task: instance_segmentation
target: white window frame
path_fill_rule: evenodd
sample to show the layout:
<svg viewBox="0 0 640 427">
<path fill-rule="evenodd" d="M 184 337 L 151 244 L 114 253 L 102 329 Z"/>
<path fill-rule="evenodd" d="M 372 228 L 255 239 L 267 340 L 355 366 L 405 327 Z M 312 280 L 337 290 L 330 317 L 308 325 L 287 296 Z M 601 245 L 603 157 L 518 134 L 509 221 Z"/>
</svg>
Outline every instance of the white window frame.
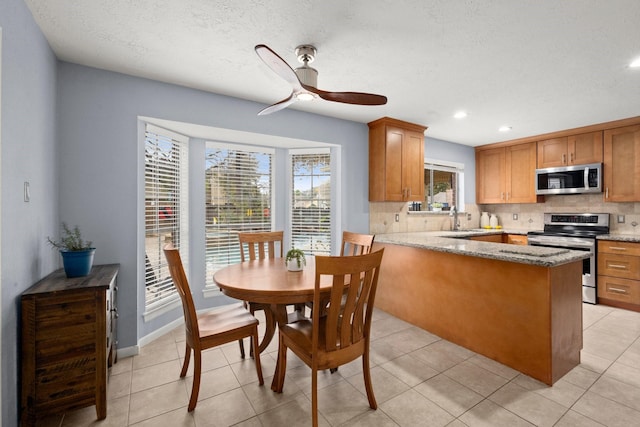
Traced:
<svg viewBox="0 0 640 427">
<path fill-rule="evenodd" d="M 443 160 L 427 158 L 425 156 L 424 161 L 424 169 L 438 170 L 455 173 L 457 174 L 457 187 L 456 191 L 458 207 L 455 208 L 460 212 L 465 212 L 464 187 L 464 164 L 462 163 Z M 425 203 L 427 202 L 426 198 L 428 197 L 428 191 L 425 191 Z"/>
<path fill-rule="evenodd" d="M 277 211 L 275 200 L 275 179 L 277 163 L 276 158 L 276 152 L 275 148 L 260 146 L 245 145 L 214 141 L 206 141 L 205 153 L 207 148 L 217 148 L 221 149 L 270 154 L 271 156 L 271 178 L 270 199 L 271 222 L 270 229 L 274 230 Z M 205 285 L 203 291 L 204 298 L 211 297 L 219 295 L 219 289 L 213 280 L 213 273 L 216 271 L 208 271 L 205 262 Z M 205 258 L 207 251 L 205 235 Z M 207 230 L 207 225 L 205 222 L 205 234 Z"/>
<path fill-rule="evenodd" d="M 336 236 L 342 233 L 335 229 L 339 223 L 337 220 L 339 214 L 340 208 L 338 201 L 337 187 L 338 189 L 340 177 L 338 172 L 340 169 L 337 165 L 340 158 L 339 150 L 329 148 L 317 147 L 319 148 L 299 149 L 290 149 L 287 156 L 287 179 L 288 185 L 287 189 L 288 207 L 287 221 L 288 225 L 287 230 L 287 235 L 288 247 L 292 247 L 292 229 L 293 195 L 293 155 L 316 154 L 328 154 L 330 158 L 331 193 L 330 198 L 331 202 L 329 244 L 329 254 L 335 253 L 336 240 Z"/>
<path fill-rule="evenodd" d="M 145 163 L 143 168 L 144 172 L 143 185 L 144 204 L 146 207 L 146 133 L 150 132 L 177 143 L 180 151 L 179 178 L 180 207 L 179 212 L 179 231 L 180 241 L 176 246 L 180 251 L 185 273 L 189 278 L 189 163 L 188 146 L 189 138 L 185 136 L 145 122 L 144 142 Z M 147 266 L 145 258 L 145 270 L 144 310 L 143 317 L 145 321 L 151 320 L 181 305 L 181 301 L 175 288 L 165 296 L 154 302 L 148 303 L 146 296 L 147 289 L 146 276 Z M 150 265 L 159 281 L 168 274 L 166 258 L 160 252 L 159 261 Z M 143 245 L 145 256 L 147 252 L 146 241 L 146 208 L 143 216 L 144 228 L 144 241 Z M 160 247 L 164 242 L 158 241 Z M 159 251 L 163 249 L 159 247 Z"/>
</svg>

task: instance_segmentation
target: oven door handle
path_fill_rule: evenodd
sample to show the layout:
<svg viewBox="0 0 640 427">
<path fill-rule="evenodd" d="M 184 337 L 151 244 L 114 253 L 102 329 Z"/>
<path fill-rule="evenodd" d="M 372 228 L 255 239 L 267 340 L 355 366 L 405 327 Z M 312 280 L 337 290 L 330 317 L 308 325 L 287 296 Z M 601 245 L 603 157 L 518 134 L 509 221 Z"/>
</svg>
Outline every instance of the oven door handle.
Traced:
<svg viewBox="0 0 640 427">
<path fill-rule="evenodd" d="M 579 250 L 586 251 L 591 250 L 595 245 L 592 243 L 578 243 L 574 242 L 570 243 L 554 242 L 540 242 L 533 240 L 529 239 L 529 245 L 533 246 L 552 247 L 558 247 L 573 250 Z"/>
</svg>

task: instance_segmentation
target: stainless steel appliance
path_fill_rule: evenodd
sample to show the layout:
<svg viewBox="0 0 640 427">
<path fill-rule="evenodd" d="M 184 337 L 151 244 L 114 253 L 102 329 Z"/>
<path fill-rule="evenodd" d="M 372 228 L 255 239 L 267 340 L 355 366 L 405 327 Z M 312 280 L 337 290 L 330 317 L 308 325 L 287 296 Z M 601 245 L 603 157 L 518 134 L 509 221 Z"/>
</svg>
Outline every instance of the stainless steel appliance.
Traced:
<svg viewBox="0 0 640 427">
<path fill-rule="evenodd" d="M 533 231 L 528 233 L 528 244 L 534 246 L 560 247 L 575 250 L 590 252 L 592 256 L 583 260 L 583 272 L 582 277 L 583 301 L 592 304 L 596 304 L 596 280 L 597 276 L 596 267 L 596 235 L 609 234 L 609 213 L 587 213 L 583 214 L 561 213 L 544 213 L 544 231 Z"/>
<path fill-rule="evenodd" d="M 542 195 L 547 194 L 570 194 L 602 192 L 602 166 L 599 162 L 594 164 L 567 166 L 541 169 L 536 169 L 536 194 Z"/>
</svg>

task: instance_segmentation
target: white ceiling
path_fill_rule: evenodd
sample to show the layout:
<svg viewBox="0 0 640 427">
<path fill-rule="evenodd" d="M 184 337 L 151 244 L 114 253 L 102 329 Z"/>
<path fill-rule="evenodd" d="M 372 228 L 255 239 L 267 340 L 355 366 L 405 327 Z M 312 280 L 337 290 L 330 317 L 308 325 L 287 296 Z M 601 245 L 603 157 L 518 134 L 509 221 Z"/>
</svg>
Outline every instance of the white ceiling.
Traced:
<svg viewBox="0 0 640 427">
<path fill-rule="evenodd" d="M 319 52 L 312 66 L 319 71 L 318 88 L 331 91 L 359 91 L 387 95 L 389 102 L 383 106 L 357 106 L 324 101 L 298 102 L 289 108 L 366 123 L 384 115 L 428 126 L 427 136 L 474 146 L 640 115 L 640 68 L 629 68 L 629 63 L 640 56 L 640 0 L 348 0 L 254 0 L 248 1 L 188 0 L 25 0 L 58 58 L 62 60 L 251 100 L 269 105 L 289 96 L 290 86 L 268 68 L 253 51 L 256 44 L 267 44 L 294 68 L 299 65 L 293 52 L 298 44 L 314 44 Z M 469 112 L 464 120 L 454 119 L 452 114 L 461 109 Z M 496 131 L 502 124 L 514 128 L 508 134 Z"/>
</svg>

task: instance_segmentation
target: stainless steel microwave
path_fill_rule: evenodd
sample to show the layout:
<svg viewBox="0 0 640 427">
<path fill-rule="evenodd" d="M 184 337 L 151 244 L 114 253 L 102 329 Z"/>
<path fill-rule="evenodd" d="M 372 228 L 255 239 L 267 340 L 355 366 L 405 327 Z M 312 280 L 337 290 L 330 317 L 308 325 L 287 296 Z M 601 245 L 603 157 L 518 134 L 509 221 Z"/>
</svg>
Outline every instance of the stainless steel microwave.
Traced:
<svg viewBox="0 0 640 427">
<path fill-rule="evenodd" d="M 595 193 L 602 192 L 602 163 L 593 163 L 595 164 L 578 165 L 539 169 L 536 170 L 536 194 L 540 195 L 551 194 L 564 194 Z"/>
</svg>

